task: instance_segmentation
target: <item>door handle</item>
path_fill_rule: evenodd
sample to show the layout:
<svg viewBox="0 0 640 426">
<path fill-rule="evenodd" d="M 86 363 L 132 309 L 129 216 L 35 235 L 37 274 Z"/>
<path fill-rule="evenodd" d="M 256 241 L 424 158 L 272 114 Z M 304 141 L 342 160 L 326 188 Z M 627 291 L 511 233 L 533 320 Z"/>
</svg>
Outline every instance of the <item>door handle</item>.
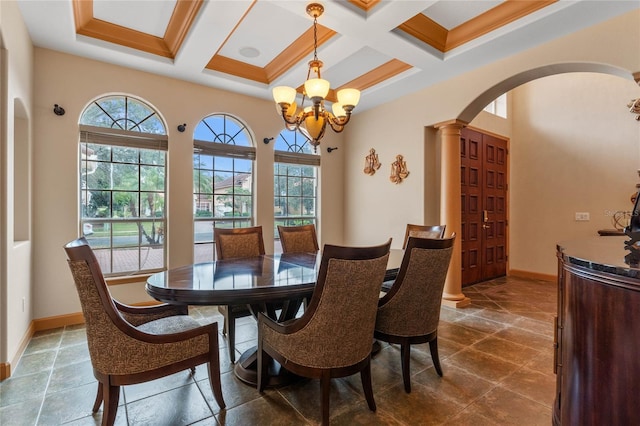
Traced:
<svg viewBox="0 0 640 426">
<path fill-rule="evenodd" d="M 482 226 L 483 229 L 487 229 L 491 227 L 490 226 L 488 223 L 489 219 L 488 216 L 488 212 L 487 210 L 483 210 L 483 222 L 484 222 Z"/>
</svg>

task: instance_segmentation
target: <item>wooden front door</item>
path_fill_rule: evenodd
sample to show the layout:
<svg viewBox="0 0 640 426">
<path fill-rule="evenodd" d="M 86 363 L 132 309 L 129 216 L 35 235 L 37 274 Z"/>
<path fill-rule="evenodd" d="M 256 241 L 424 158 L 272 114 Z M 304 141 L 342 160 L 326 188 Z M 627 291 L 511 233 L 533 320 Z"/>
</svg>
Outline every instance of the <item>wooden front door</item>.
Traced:
<svg viewBox="0 0 640 426">
<path fill-rule="evenodd" d="M 506 263 L 507 259 L 506 242 L 507 210 L 507 141 L 503 139 L 466 128 L 461 131 L 461 156 L 462 228 L 462 286 L 506 275 Z"/>
</svg>

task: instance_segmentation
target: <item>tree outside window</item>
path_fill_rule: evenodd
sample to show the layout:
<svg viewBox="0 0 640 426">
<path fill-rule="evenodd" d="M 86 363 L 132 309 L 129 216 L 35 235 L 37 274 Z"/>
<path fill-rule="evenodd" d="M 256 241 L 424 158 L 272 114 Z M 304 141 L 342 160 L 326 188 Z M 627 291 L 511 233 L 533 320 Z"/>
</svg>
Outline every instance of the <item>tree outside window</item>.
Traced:
<svg viewBox="0 0 640 426">
<path fill-rule="evenodd" d="M 127 96 L 107 96 L 91 103 L 82 114 L 80 122 L 80 178 L 81 230 L 91 245 L 105 276 L 162 270 L 166 264 L 166 253 L 164 239 L 166 228 L 165 201 L 167 140 L 164 126 L 154 110 L 141 101 Z"/>
</svg>

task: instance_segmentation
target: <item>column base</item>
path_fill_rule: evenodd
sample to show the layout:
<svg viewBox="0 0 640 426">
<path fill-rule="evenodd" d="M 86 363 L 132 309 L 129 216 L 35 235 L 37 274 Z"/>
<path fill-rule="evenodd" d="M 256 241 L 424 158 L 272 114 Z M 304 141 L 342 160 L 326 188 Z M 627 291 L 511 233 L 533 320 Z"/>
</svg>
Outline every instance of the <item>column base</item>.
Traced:
<svg viewBox="0 0 640 426">
<path fill-rule="evenodd" d="M 459 300 L 452 300 L 442 299 L 442 305 L 445 306 L 455 308 L 463 308 L 470 305 L 471 304 L 471 300 L 470 298 L 465 296 L 463 299 Z"/>
</svg>

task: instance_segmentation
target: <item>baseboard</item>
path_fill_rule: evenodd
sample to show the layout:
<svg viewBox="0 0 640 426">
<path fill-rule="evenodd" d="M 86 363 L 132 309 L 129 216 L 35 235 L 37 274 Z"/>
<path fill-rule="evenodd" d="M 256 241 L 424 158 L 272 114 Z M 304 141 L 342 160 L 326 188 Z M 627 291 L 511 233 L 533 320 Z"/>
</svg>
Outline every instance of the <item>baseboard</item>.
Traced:
<svg viewBox="0 0 640 426">
<path fill-rule="evenodd" d="M 58 328 L 69 325 L 84 324 L 84 319 L 82 312 L 76 313 L 68 314 L 57 316 L 38 319 L 33 320 L 32 323 L 34 331 L 40 331 Z"/>
<path fill-rule="evenodd" d="M 11 370 L 11 364 L 9 363 L 0 363 L 0 381 L 4 380 L 10 376 Z"/>
<path fill-rule="evenodd" d="M 557 282 L 557 276 L 550 274 L 544 274 L 535 272 L 519 270 L 510 269 L 508 272 L 508 276 L 519 277 L 524 278 L 528 278 L 546 281 L 553 282 Z"/>
<path fill-rule="evenodd" d="M 10 362 L 0 364 L 0 380 L 3 380 L 11 376 L 11 366 L 17 364 L 28 344 L 35 331 L 33 322 L 31 322 L 21 341 L 15 354 L 13 358 Z"/>
<path fill-rule="evenodd" d="M 0 363 L 0 381 L 10 377 L 11 373 L 11 365 L 17 365 L 19 360 L 35 332 L 59 328 L 66 326 L 81 324 L 85 322 L 82 312 L 68 314 L 38 319 L 33 319 L 24 336 L 14 357 L 14 359 L 6 363 Z M 160 302 L 154 301 L 143 302 L 132 304 L 134 306 L 150 306 L 160 304 Z"/>
</svg>

